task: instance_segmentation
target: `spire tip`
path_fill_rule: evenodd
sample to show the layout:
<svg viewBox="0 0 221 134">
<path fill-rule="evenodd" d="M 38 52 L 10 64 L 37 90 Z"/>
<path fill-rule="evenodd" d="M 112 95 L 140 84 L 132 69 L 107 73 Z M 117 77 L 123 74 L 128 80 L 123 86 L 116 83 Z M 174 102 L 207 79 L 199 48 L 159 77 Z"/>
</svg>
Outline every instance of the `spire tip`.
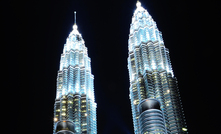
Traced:
<svg viewBox="0 0 221 134">
<path fill-rule="evenodd" d="M 76 26 L 76 11 L 74 11 L 74 23 Z"/>
<path fill-rule="evenodd" d="M 137 1 L 136 6 L 139 7 L 141 7 L 141 2 L 138 0 Z"/>
<path fill-rule="evenodd" d="M 77 30 L 76 19 L 76 11 L 74 11 L 74 23 L 73 28 L 75 32 Z"/>
</svg>

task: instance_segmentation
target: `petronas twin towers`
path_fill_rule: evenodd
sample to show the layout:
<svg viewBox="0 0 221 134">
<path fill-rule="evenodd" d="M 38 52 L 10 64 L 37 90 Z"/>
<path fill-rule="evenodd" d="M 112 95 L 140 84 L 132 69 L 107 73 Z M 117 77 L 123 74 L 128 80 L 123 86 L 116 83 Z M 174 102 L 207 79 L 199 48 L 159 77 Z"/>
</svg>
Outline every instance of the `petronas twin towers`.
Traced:
<svg viewBox="0 0 221 134">
<path fill-rule="evenodd" d="M 133 14 L 128 43 L 128 67 L 130 80 L 129 97 L 130 95 L 134 132 L 136 134 L 188 134 L 177 85 L 177 81 L 173 74 L 172 68 L 169 55 L 169 50 L 165 47 L 162 36 L 150 14 L 142 7 L 140 2 L 138 1 L 136 5 L 137 8 Z M 91 71 L 90 59 L 88 56 L 84 40 L 79 32 L 75 23 L 72 31 L 69 35 L 63 50 L 63 54 L 61 55 L 60 66 L 57 77 L 57 86 L 56 97 L 54 107 L 54 125 L 53 134 L 97 134 L 96 113 L 96 106 L 94 94 L 94 88 L 93 83 L 94 77 Z"/>
</svg>

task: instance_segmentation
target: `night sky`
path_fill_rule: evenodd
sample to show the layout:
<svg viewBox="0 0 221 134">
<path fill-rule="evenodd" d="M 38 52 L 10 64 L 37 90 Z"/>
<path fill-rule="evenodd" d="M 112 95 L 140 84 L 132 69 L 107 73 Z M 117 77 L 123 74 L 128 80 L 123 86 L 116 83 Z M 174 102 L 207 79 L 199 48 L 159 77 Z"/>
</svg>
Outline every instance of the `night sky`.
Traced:
<svg viewBox="0 0 221 134">
<path fill-rule="evenodd" d="M 3 79 L 7 80 L 2 88 L 7 93 L 1 94 L 7 98 L 4 103 L 8 102 L 8 106 L 0 109 L 8 114 L 8 126 L 9 133 L 15 133 L 20 132 L 30 134 L 52 134 L 53 126 L 53 111 L 56 89 L 56 80 L 60 59 L 66 39 L 72 30 L 73 22 L 73 12 L 77 10 L 77 23 L 79 32 L 81 33 L 85 42 L 91 62 L 92 72 L 94 76 L 94 82 L 95 100 L 97 104 L 97 129 L 99 134 L 133 134 L 133 126 L 129 96 L 129 77 L 127 68 L 128 46 L 129 29 L 133 13 L 136 8 L 136 0 L 98 0 L 94 1 L 90 0 L 45 0 L 17 1 L 9 0 L 2 3 L 3 9 L 1 13 L 4 18 L 1 26 L 3 30 L 3 39 L 6 43 L 1 43 L 4 54 L 2 58 L 2 65 L 5 65 L 2 73 L 8 74 Z M 220 17 L 219 4 L 206 1 L 182 0 L 140 0 L 143 6 L 150 14 L 156 22 L 159 29 L 162 32 L 165 45 L 170 51 L 170 56 L 174 73 L 177 78 L 189 132 L 191 134 L 211 134 L 216 132 L 220 123 L 220 112 L 216 109 L 220 109 L 219 91 L 220 89 L 220 57 L 219 53 L 220 42 L 216 41 L 221 37 L 217 36 L 220 26 L 217 25 Z"/>
</svg>

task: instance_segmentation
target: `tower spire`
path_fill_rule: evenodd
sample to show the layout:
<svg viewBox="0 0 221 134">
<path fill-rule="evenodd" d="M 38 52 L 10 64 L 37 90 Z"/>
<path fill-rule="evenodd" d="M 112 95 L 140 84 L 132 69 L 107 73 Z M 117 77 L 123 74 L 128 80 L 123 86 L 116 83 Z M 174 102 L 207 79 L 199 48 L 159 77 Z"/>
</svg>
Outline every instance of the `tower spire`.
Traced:
<svg viewBox="0 0 221 134">
<path fill-rule="evenodd" d="M 141 2 L 138 0 L 137 1 L 136 6 L 139 7 L 141 7 Z"/>
<path fill-rule="evenodd" d="M 74 11 L 74 23 L 76 26 L 76 11 Z"/>
<path fill-rule="evenodd" d="M 76 34 L 79 33 L 77 29 L 78 28 L 76 22 L 76 11 L 74 11 L 74 19 L 73 32 L 74 33 Z"/>
</svg>

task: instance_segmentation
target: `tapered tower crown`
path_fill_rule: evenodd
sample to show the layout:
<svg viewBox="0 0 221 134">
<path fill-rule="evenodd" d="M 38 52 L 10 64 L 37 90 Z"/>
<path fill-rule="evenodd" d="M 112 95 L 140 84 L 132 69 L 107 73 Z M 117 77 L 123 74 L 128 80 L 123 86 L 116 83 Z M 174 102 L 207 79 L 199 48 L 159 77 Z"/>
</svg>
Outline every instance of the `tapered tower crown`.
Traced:
<svg viewBox="0 0 221 134">
<path fill-rule="evenodd" d="M 61 54 L 60 65 L 57 78 L 57 87 L 55 104 L 54 109 L 54 134 L 62 134 L 71 133 L 80 134 L 84 133 L 95 134 L 97 133 L 96 124 L 96 104 L 94 98 L 94 88 L 93 83 L 94 77 L 91 71 L 91 61 L 88 55 L 86 46 L 82 36 L 78 30 L 76 22 L 76 11 L 75 13 L 75 22 L 73 26 L 73 30 L 70 33 L 64 45 L 63 53 Z"/>
<path fill-rule="evenodd" d="M 161 125 L 164 123 L 162 128 L 166 127 L 165 132 L 169 134 L 181 133 L 185 133 L 182 128 L 186 128 L 183 112 L 181 106 L 182 106 L 178 96 L 179 96 L 179 91 L 178 91 L 176 78 L 174 77 L 169 55 L 169 50 L 165 47 L 163 39 L 162 34 L 157 27 L 156 23 L 146 9 L 142 7 L 141 2 L 137 1 L 136 8 L 132 17 L 132 21 L 130 27 L 130 31 L 128 43 L 128 67 L 130 79 L 130 98 L 131 102 L 133 119 L 134 129 L 135 134 L 140 134 L 153 132 L 153 133 L 157 132 L 157 123 L 156 126 L 152 126 L 153 130 L 145 129 L 143 128 L 150 128 L 151 124 L 155 122 L 154 120 L 145 120 L 151 113 L 147 108 L 143 113 L 150 113 L 148 114 L 143 114 L 138 111 L 138 105 L 146 99 L 157 99 L 160 103 L 160 109 L 156 109 L 162 114 L 159 116 L 159 120 L 162 120 Z M 144 121 L 150 121 L 150 126 Z M 163 121 L 165 118 L 165 122 Z"/>
</svg>

